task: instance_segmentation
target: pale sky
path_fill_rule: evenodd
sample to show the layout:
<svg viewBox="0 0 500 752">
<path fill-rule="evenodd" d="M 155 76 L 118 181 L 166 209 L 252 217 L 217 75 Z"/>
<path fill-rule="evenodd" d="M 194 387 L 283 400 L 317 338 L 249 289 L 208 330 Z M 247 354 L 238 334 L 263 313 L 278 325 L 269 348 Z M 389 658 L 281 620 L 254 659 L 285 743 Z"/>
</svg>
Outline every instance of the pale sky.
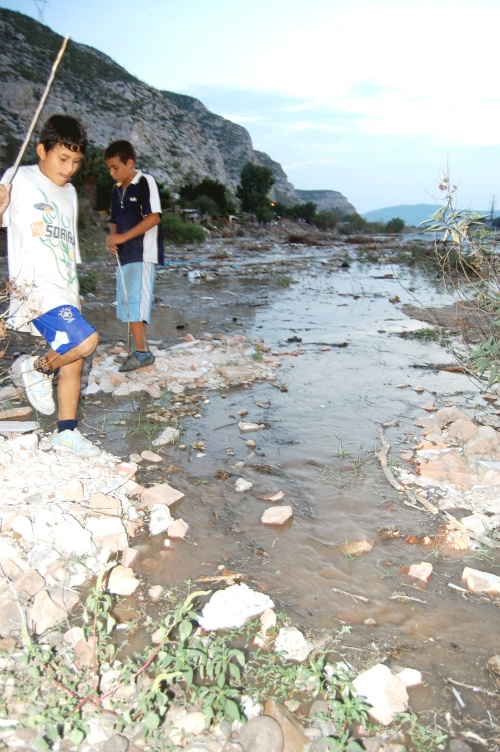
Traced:
<svg viewBox="0 0 500 752">
<path fill-rule="evenodd" d="M 499 0 L 388 0 L 167 0 L 84 0 L 70 4 L 68 0 L 0 0 L 0 6 L 19 11 L 42 21 L 58 33 L 102 51 L 141 80 L 157 88 L 198 97 L 208 109 L 246 127 L 256 148 L 281 164 L 292 184 L 299 189 L 328 189 L 341 191 L 359 212 L 401 204 L 432 203 L 439 197 L 438 181 L 447 168 L 452 182 L 457 183 L 459 208 L 490 209 L 493 199 L 500 210 L 500 94 L 497 90 L 500 7 Z"/>
</svg>

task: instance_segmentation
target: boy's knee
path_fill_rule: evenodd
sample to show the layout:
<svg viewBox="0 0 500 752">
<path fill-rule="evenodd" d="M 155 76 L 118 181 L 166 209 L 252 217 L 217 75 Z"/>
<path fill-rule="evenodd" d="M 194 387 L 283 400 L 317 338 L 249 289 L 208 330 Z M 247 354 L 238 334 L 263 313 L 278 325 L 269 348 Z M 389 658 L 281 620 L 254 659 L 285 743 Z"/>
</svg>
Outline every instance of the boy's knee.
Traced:
<svg viewBox="0 0 500 752">
<path fill-rule="evenodd" d="M 80 354 L 82 358 L 86 357 L 92 353 L 96 348 L 99 342 L 99 336 L 96 331 L 94 332 L 82 342 L 79 346 Z"/>
</svg>

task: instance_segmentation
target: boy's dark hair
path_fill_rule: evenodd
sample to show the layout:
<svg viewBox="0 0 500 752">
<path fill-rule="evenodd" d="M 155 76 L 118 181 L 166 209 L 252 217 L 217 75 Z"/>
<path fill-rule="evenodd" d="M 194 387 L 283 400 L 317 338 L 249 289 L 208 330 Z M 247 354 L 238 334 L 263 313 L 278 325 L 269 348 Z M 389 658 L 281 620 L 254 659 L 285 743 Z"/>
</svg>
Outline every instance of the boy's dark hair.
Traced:
<svg viewBox="0 0 500 752">
<path fill-rule="evenodd" d="M 39 141 L 44 147 L 46 152 L 60 144 L 72 151 L 85 153 L 87 145 L 87 137 L 86 132 L 82 125 L 76 118 L 64 115 L 53 115 L 44 124 L 40 134 Z"/>
<path fill-rule="evenodd" d="M 125 140 L 116 140 L 107 147 L 104 152 L 104 159 L 119 158 L 125 165 L 128 160 L 136 161 L 136 153 L 132 144 Z"/>
</svg>

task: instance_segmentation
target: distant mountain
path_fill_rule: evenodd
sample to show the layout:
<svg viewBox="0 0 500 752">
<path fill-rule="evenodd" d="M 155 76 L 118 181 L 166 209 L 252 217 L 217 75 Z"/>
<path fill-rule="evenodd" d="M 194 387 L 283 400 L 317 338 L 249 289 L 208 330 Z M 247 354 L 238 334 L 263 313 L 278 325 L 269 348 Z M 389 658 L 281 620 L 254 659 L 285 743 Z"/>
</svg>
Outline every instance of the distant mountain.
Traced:
<svg viewBox="0 0 500 752">
<path fill-rule="evenodd" d="M 378 209 L 367 212 L 362 215 L 364 219 L 370 222 L 381 222 L 385 223 L 395 218 L 399 218 L 403 220 L 407 226 L 415 226 L 424 221 L 439 208 L 436 204 L 417 204 L 415 205 L 402 205 Z"/>
<path fill-rule="evenodd" d="M 395 218 L 399 218 L 403 220 L 408 227 L 416 226 L 427 219 L 440 207 L 436 204 L 418 204 L 414 205 L 402 205 L 374 210 L 364 213 L 363 218 L 370 222 L 381 222 L 385 223 Z M 475 210 L 487 217 L 491 214 L 489 210 Z M 500 212 L 494 211 L 494 217 L 500 216 Z"/>
<path fill-rule="evenodd" d="M 295 191 L 300 200 L 305 203 L 312 202 L 316 204 L 317 212 L 326 211 L 339 211 L 345 214 L 352 214 L 356 213 L 354 206 L 339 192 L 331 190 L 300 190 L 296 189 Z"/>
</svg>

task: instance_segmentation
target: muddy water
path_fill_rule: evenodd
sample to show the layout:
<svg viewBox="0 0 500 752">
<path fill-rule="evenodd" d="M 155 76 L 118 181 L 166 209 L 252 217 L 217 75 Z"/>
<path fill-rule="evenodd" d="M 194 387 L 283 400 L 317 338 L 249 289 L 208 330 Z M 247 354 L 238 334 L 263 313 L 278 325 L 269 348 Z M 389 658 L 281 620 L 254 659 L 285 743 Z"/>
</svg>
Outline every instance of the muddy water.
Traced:
<svg viewBox="0 0 500 752">
<path fill-rule="evenodd" d="M 185 499 L 173 510 L 190 524 L 189 539 L 164 550 L 162 537 L 137 541 L 144 553 L 140 573 L 149 583 L 170 587 L 214 573 L 222 566 L 245 575 L 251 585 L 268 593 L 298 624 L 326 634 L 346 624 L 354 627 L 342 656 L 357 669 L 386 658 L 390 666 L 407 665 L 422 671 L 427 685 L 411 692 L 412 707 L 418 711 L 435 709 L 460 719 L 461 712 L 444 677 L 494 690 L 485 668 L 486 659 L 498 652 L 498 608 L 491 602 L 465 597 L 447 587 L 449 583 L 459 585 L 464 565 L 495 571 L 472 551 L 468 557 L 382 535 L 387 529 L 418 536 L 435 533 L 438 524 L 426 511 L 407 508 L 386 480 L 374 455 L 379 424 L 399 422 L 384 431 L 394 455 L 415 443 L 419 433 L 412 424 L 427 401 L 469 407 L 483 404 L 466 377 L 421 366 L 452 362 L 446 351 L 436 344 L 398 336 L 397 332 L 417 326 L 399 310 L 399 301 L 438 306 L 449 302 L 432 279 L 406 269 L 353 264 L 344 270 L 322 252 L 286 261 L 275 257 L 264 273 L 249 273 L 243 262 L 219 264 L 212 280 L 192 285 L 184 274 L 189 266 L 166 269 L 157 284 L 158 302 L 150 338 L 173 344 L 185 332 L 228 331 L 260 336 L 275 352 L 298 353 L 282 355 L 278 381 L 287 392 L 267 383 L 204 395 L 197 418 L 186 419 L 183 440 L 189 449 L 167 448 L 162 466 L 142 470 L 144 483 L 168 481 L 185 493 Z M 140 428 L 131 436 L 115 419 L 142 409 L 138 403 L 117 400 L 105 408 L 109 417 L 101 426 L 108 449 L 122 456 L 148 448 L 148 437 Z M 270 504 L 259 499 L 260 495 L 283 491 L 285 503 L 293 506 L 293 519 L 282 528 L 262 526 L 260 516 Z M 463 713 L 477 724 L 488 723 L 487 711 L 495 712 L 494 699 L 459 688 L 467 707 Z M 123 326 L 110 321 L 109 299 L 90 307 L 89 315 L 111 340 L 124 336 Z M 425 560 L 433 562 L 434 572 L 426 591 L 419 591 L 400 568 Z M 365 538 L 374 542 L 371 551 L 355 558 L 344 555 L 345 542 Z M 244 419 L 264 424 L 259 432 L 242 435 L 237 428 L 241 410 L 249 411 Z M 245 494 L 234 491 L 238 476 L 254 483 Z M 103 409 L 89 401 L 86 411 L 90 424 Z M 394 598 L 402 594 L 418 600 L 403 602 Z M 245 446 L 249 437 L 257 442 L 255 450 Z M 189 448 L 203 440 L 204 451 Z M 296 283 L 283 287 L 286 274 Z M 168 474 L 169 465 L 176 465 L 181 471 Z"/>
</svg>

